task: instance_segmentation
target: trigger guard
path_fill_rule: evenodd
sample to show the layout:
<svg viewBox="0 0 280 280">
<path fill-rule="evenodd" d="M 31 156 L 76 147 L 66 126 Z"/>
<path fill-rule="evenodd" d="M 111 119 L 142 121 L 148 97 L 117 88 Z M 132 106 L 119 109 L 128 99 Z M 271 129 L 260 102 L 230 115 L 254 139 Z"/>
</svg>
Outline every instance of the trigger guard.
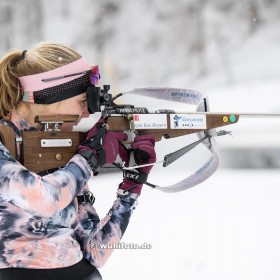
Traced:
<svg viewBox="0 0 280 280">
<path fill-rule="evenodd" d="M 128 137 L 128 139 L 124 142 L 130 143 L 134 142 L 134 140 L 135 136 L 136 136 L 134 132 L 130 130 L 125 130 L 124 132 Z"/>
</svg>

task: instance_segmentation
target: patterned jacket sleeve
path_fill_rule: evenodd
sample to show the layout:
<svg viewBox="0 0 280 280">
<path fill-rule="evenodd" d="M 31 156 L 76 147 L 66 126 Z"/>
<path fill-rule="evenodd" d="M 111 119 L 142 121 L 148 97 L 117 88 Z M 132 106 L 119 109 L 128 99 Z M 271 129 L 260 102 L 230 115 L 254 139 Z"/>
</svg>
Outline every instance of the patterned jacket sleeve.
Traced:
<svg viewBox="0 0 280 280">
<path fill-rule="evenodd" d="M 42 177 L 33 172 L 28 170 L 11 156 L 9 152 L 0 141 L 0 198 L 13 204 L 34 215 L 42 217 L 50 217 L 63 209 L 69 204 L 85 185 L 91 174 L 90 167 L 84 158 L 76 154 L 65 167 L 49 175 Z"/>
<path fill-rule="evenodd" d="M 133 193 L 122 197 L 118 196 L 108 214 L 104 218 L 100 220 L 93 206 L 88 203 L 80 204 L 79 209 L 78 220 L 75 229 L 76 238 L 80 244 L 85 258 L 93 265 L 96 267 L 102 267 L 114 250 L 114 245 L 120 241 L 128 225 L 131 215 L 137 204 L 138 195 Z"/>
</svg>

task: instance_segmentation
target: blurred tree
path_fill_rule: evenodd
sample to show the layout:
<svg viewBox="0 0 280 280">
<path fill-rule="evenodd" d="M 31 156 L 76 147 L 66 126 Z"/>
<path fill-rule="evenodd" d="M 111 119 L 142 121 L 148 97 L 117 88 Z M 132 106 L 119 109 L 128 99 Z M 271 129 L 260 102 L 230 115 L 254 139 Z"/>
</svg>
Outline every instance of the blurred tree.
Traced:
<svg viewBox="0 0 280 280">
<path fill-rule="evenodd" d="M 12 9 L 11 5 L 8 5 L 9 0 L 5 1 L 1 1 L 0 4 L 0 35 L 1 33 L 0 48 L 1 54 L 4 53 L 7 49 L 11 48 L 11 34 L 13 34 L 12 30 L 12 26 L 8 23 L 11 23 L 12 21 Z"/>
<path fill-rule="evenodd" d="M 204 11 L 205 5 L 205 0 L 198 0 L 195 5 L 194 8 L 194 12 L 196 24 L 196 30 L 194 40 L 194 50 L 197 56 L 197 62 L 198 68 L 197 75 L 200 76 L 205 76 L 207 73 L 206 49 L 207 48 L 206 43 L 207 45 L 206 32 Z"/>
<path fill-rule="evenodd" d="M 161 85 L 177 77 L 174 73 L 178 73 L 183 78 L 185 85 L 195 83 L 199 79 L 212 73 L 213 66 L 218 71 L 223 71 L 228 82 L 234 81 L 233 71 L 235 62 L 231 58 L 233 48 L 243 45 L 252 33 L 258 32 L 259 26 L 277 19 L 280 11 L 280 0 L 242 0 L 238 1 L 228 0 L 176 0 L 176 2 L 167 0 L 139 0 L 135 1 L 125 0 L 109 0 L 103 1 L 81 0 L 59 0 L 55 1 L 43 0 L 0 0 L 0 32 L 1 36 L 0 47 L 1 54 L 14 47 L 25 48 L 31 43 L 41 40 L 51 40 L 60 41 L 68 44 L 87 56 L 87 58 L 102 67 L 107 64 L 119 82 L 133 81 L 131 86 L 144 84 Z M 274 36 L 278 34 L 275 30 Z M 108 80 L 112 80 L 111 75 Z"/>
<path fill-rule="evenodd" d="M 248 18 L 249 22 L 250 30 L 251 33 L 255 32 L 257 28 L 261 23 L 262 19 L 260 13 L 260 4 L 259 2 L 254 0 L 250 0 L 248 3 Z"/>
<path fill-rule="evenodd" d="M 70 12 L 70 8 L 69 1 L 67 0 L 60 0 L 60 5 L 61 3 L 60 7 L 62 16 L 66 18 L 69 18 L 71 14 Z"/>
<path fill-rule="evenodd" d="M 5 53 L 7 49 L 16 48 L 26 48 L 30 44 L 42 39 L 42 14 L 41 1 L 33 0 L 27 0 L 23 1 L 19 0 L 15 0 L 11 1 L 7 0 L 1 0 L 0 5 L 0 32 L 1 36 L 0 45 L 0 49 L 1 55 Z"/>
</svg>

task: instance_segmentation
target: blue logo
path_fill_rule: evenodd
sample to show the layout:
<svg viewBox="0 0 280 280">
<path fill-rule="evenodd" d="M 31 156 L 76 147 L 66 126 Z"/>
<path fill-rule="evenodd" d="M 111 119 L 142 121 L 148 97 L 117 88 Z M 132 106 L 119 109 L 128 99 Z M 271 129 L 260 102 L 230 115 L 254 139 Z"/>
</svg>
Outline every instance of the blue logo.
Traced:
<svg viewBox="0 0 280 280">
<path fill-rule="evenodd" d="M 197 100 L 198 98 L 198 96 L 197 95 L 193 93 L 181 92 L 171 92 L 171 96 L 177 98 L 188 98 Z"/>
<path fill-rule="evenodd" d="M 179 120 L 183 117 L 180 117 L 177 115 L 176 114 L 173 118 L 174 122 L 174 126 L 175 128 L 179 126 Z"/>
</svg>

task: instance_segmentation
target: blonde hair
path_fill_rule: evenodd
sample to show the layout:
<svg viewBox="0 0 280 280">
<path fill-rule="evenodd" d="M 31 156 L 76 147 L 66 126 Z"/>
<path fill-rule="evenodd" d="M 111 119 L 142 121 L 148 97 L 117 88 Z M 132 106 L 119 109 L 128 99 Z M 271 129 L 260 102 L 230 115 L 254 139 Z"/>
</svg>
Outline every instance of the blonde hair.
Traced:
<svg viewBox="0 0 280 280">
<path fill-rule="evenodd" d="M 52 70 L 70 63 L 79 59 L 81 55 L 71 48 L 63 44 L 44 42 L 42 42 L 35 45 L 28 51 L 14 50 L 6 54 L 0 61 L 0 119 L 5 118 L 9 118 L 10 112 L 18 106 L 21 101 L 21 99 L 23 92 L 19 82 L 18 77 L 36 74 Z"/>
</svg>

